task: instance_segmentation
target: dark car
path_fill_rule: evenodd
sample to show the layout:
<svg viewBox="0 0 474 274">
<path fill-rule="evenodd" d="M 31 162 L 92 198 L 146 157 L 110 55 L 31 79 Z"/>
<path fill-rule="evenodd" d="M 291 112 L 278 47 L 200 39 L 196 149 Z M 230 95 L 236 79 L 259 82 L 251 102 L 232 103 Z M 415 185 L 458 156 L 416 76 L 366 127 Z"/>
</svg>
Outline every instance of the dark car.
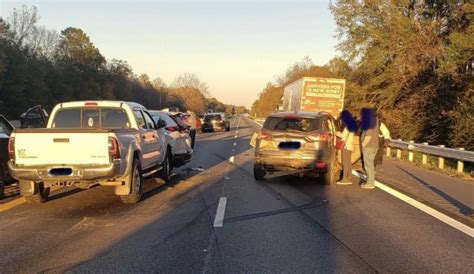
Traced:
<svg viewBox="0 0 474 274">
<path fill-rule="evenodd" d="M 201 126 L 201 131 L 204 132 L 211 132 L 219 130 L 230 131 L 230 121 L 226 119 L 224 114 L 222 113 L 212 113 L 204 115 L 204 120 Z"/>
<path fill-rule="evenodd" d="M 325 183 L 330 184 L 336 181 L 340 173 L 340 166 L 337 159 L 336 146 L 336 130 L 334 117 L 327 113 L 320 113 L 288 112 L 286 113 L 275 113 L 271 115 L 265 120 L 262 130 L 253 138 L 252 142 L 255 147 L 255 154 L 254 175 L 255 179 L 259 181 L 264 179 L 265 175 L 270 174 L 285 174 L 315 175 L 322 178 Z"/>
</svg>

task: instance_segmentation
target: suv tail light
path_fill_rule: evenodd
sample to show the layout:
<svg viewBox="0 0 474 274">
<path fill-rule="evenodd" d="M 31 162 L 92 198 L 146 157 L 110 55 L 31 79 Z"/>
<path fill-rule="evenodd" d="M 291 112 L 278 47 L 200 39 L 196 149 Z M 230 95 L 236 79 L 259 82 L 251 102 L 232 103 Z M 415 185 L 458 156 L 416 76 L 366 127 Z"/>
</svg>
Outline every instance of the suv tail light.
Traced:
<svg viewBox="0 0 474 274">
<path fill-rule="evenodd" d="M 109 154 L 111 159 L 119 159 L 120 157 L 120 148 L 117 139 L 113 137 L 109 137 L 108 148 L 109 146 Z"/>
<path fill-rule="evenodd" d="M 313 132 L 315 133 L 311 133 L 305 137 L 308 142 L 327 142 L 331 140 L 331 136 L 329 133 L 325 132 Z"/>
<path fill-rule="evenodd" d="M 268 132 L 264 130 L 262 130 L 259 135 L 259 138 L 262 139 L 269 139 L 271 136 L 272 135 Z"/>
<path fill-rule="evenodd" d="M 172 132 L 177 131 L 180 129 L 177 127 L 166 127 L 166 130 Z"/>
<path fill-rule="evenodd" d="M 14 141 L 15 143 L 15 139 L 14 137 L 10 137 L 9 139 L 8 146 L 8 154 L 10 159 L 13 160 L 15 159 L 15 146 Z"/>
</svg>

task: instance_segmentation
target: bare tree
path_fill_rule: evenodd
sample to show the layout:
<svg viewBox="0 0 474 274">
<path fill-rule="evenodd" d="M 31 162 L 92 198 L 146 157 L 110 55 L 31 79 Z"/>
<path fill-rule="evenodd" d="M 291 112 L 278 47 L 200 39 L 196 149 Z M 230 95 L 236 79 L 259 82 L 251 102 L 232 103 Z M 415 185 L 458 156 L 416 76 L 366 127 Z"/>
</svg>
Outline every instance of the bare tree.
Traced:
<svg viewBox="0 0 474 274">
<path fill-rule="evenodd" d="M 154 88 L 159 90 L 163 88 L 166 88 L 167 86 L 165 82 L 164 82 L 162 78 L 158 77 L 156 78 L 152 81 L 152 83 Z"/>
<path fill-rule="evenodd" d="M 177 77 L 174 81 L 171 86 L 173 88 L 187 88 L 196 89 L 198 90 L 206 96 L 210 96 L 209 89 L 206 83 L 201 81 L 198 76 L 194 73 L 183 73 L 183 74 Z"/>
<path fill-rule="evenodd" d="M 32 53 L 49 59 L 51 60 L 53 57 L 60 40 L 59 34 L 54 30 L 48 30 L 43 26 L 38 27 L 34 27 L 30 35 L 27 40 L 27 43 Z"/>
<path fill-rule="evenodd" d="M 34 29 L 36 24 L 40 18 L 37 12 L 37 8 L 33 5 L 30 9 L 26 5 L 22 5 L 21 10 L 15 9 L 14 8 L 13 12 L 9 18 L 8 21 L 14 36 L 13 37 L 14 41 L 19 48 L 23 45 L 23 41 L 32 33 Z"/>
</svg>

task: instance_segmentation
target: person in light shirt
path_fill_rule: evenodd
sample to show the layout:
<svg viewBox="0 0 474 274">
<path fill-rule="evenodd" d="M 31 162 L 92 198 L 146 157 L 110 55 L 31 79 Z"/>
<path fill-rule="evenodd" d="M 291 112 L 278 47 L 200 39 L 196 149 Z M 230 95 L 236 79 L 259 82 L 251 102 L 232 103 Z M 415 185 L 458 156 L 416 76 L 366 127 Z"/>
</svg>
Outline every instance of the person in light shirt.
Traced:
<svg viewBox="0 0 474 274">
<path fill-rule="evenodd" d="M 340 115 L 341 120 L 344 126 L 344 129 L 342 135 L 342 141 L 344 142 L 344 146 L 342 152 L 342 156 L 343 176 L 341 180 L 336 183 L 339 185 L 348 185 L 352 184 L 351 178 L 352 174 L 352 162 L 351 160 L 352 156 L 354 135 L 358 128 L 357 123 L 351 114 L 348 110 L 343 110 Z"/>
</svg>

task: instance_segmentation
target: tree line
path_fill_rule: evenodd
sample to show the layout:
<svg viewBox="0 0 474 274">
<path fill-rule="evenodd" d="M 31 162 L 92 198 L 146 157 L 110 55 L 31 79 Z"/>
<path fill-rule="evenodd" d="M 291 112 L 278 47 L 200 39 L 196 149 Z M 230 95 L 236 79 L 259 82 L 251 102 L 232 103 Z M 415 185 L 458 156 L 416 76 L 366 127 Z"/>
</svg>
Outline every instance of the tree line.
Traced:
<svg viewBox="0 0 474 274">
<path fill-rule="evenodd" d="M 245 113 L 246 108 L 225 104 L 210 96 L 207 84 L 199 79 L 197 75 L 189 73 L 184 73 L 176 78 L 169 87 L 159 77 L 151 81 L 146 74 L 138 75 L 134 74 L 132 67 L 125 61 L 115 59 L 107 60 L 94 45 L 87 34 L 79 28 L 69 27 L 59 33 L 38 25 L 39 17 L 36 7 L 28 7 L 24 6 L 20 9 L 15 9 L 7 19 L 0 18 L 0 113 L 11 119 L 16 119 L 28 108 L 35 105 L 41 105 L 49 110 L 59 102 L 78 100 L 120 100 L 137 102 L 150 109 L 162 109 L 171 106 L 204 114 L 209 109 L 222 112 Z"/>
<path fill-rule="evenodd" d="M 351 1 L 339 0 L 333 2 L 330 7 L 336 22 L 339 43 L 336 48 L 342 53 L 341 58 L 335 58 L 323 66 L 316 66 L 307 58 L 293 65 L 280 77 L 265 87 L 252 107 L 251 114 L 264 116 L 276 109 L 286 84 L 304 76 L 327 77 L 338 77 L 347 79 L 345 104 L 346 108 L 356 113 L 363 107 L 374 107 L 382 116 L 391 131 L 394 138 L 447 145 L 451 147 L 463 147 L 469 150 L 474 150 L 474 28 L 472 21 L 474 14 L 474 5 L 471 1 L 450 0 Z"/>
</svg>

